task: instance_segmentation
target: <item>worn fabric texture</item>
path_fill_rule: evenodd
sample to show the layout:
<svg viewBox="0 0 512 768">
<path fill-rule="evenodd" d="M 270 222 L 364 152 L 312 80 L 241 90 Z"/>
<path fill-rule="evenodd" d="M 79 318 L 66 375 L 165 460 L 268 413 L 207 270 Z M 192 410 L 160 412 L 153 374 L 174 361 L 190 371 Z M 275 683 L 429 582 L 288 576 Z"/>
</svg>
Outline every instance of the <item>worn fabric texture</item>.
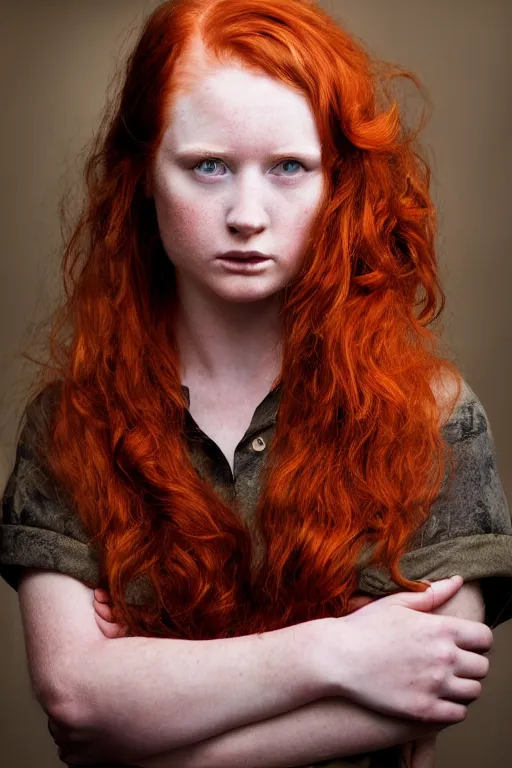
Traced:
<svg viewBox="0 0 512 768">
<path fill-rule="evenodd" d="M 460 400 L 443 430 L 446 440 L 455 447 L 456 473 L 450 488 L 444 483 L 427 520 L 417 532 L 400 564 L 404 575 L 413 580 L 438 580 L 458 573 L 467 581 L 481 579 L 486 609 L 485 622 L 492 628 L 512 617 L 512 526 L 510 512 L 499 476 L 495 446 L 488 418 L 480 401 L 465 380 Z M 80 580 L 92 588 L 98 587 L 98 554 L 90 545 L 78 519 L 35 459 L 23 430 L 16 450 L 15 463 L 3 493 L 0 532 L 0 576 L 16 590 L 20 573 L 27 568 L 43 568 L 64 573 Z M 196 472 L 211 483 L 218 494 L 226 500 L 238 497 L 243 517 L 251 526 L 259 494 L 261 471 L 274 434 L 281 388 L 277 387 L 270 391 L 256 409 L 248 429 L 236 448 L 233 474 L 226 458 L 213 440 L 201 430 L 187 408 L 186 423 L 188 447 Z M 399 747 L 364 755 L 329 760 L 314 764 L 326 768 L 399 768 Z M 383 596 L 402 590 L 382 568 L 365 567 L 363 558 L 358 569 L 359 591 L 372 596 Z M 140 581 L 127 585 L 126 600 L 134 605 L 151 600 L 151 584 Z M 252 529 L 257 557 L 261 549 L 256 530 Z M 190 391 L 183 387 L 190 408 Z"/>
</svg>

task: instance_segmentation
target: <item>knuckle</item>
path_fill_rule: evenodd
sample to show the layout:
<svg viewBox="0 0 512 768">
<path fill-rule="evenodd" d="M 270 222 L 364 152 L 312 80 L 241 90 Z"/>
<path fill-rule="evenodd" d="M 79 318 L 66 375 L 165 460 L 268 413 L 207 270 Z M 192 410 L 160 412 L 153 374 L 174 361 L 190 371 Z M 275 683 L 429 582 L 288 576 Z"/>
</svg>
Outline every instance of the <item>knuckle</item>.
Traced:
<svg viewBox="0 0 512 768">
<path fill-rule="evenodd" d="M 436 668 L 431 674 L 431 680 L 434 684 L 434 689 L 438 689 L 444 681 L 445 675 L 442 669 Z"/>
<path fill-rule="evenodd" d="M 425 696 L 417 697 L 413 704 L 412 711 L 413 717 L 419 720 L 424 722 L 428 721 L 431 714 L 431 705 L 429 699 Z"/>
<path fill-rule="evenodd" d="M 443 643 L 438 650 L 437 658 L 442 664 L 451 666 L 455 663 L 456 659 L 456 651 L 453 645 L 448 643 Z"/>
<path fill-rule="evenodd" d="M 431 622 L 432 626 L 435 626 L 435 630 L 438 635 L 450 634 L 451 629 L 451 624 L 449 616 L 435 614 L 431 614 L 435 621 L 435 623 Z"/>
</svg>

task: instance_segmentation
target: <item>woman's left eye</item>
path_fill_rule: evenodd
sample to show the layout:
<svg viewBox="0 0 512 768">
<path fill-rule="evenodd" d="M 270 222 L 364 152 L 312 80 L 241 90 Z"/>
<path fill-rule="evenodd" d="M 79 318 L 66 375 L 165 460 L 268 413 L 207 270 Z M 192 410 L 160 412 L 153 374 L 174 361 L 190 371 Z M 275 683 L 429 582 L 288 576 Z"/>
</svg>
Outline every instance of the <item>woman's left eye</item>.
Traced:
<svg viewBox="0 0 512 768">
<path fill-rule="evenodd" d="M 304 170 L 306 169 L 305 168 L 301 162 L 294 160 L 285 160 L 278 164 L 282 166 L 285 165 L 294 165 L 299 166 Z"/>
</svg>

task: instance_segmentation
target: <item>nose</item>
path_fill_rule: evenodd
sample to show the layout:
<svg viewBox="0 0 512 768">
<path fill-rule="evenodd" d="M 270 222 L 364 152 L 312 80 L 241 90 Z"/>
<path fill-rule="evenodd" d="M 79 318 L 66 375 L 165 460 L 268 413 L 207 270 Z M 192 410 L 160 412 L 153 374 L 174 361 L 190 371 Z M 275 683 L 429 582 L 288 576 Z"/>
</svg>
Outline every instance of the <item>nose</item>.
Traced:
<svg viewBox="0 0 512 768">
<path fill-rule="evenodd" d="M 253 178 L 240 176 L 232 188 L 233 196 L 229 202 L 226 218 L 226 223 L 231 232 L 249 236 L 263 231 L 269 226 L 269 217 L 266 209 L 264 184 Z"/>
</svg>

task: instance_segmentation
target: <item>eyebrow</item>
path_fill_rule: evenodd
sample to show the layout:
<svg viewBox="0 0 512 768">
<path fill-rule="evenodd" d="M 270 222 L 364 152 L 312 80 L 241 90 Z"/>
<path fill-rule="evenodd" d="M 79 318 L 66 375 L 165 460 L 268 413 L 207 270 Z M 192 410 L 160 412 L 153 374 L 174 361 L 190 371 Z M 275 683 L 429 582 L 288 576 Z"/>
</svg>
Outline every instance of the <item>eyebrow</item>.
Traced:
<svg viewBox="0 0 512 768">
<path fill-rule="evenodd" d="M 217 147 L 208 147 L 197 145 L 191 145 L 184 147 L 173 153 L 177 159 L 182 159 L 191 155 L 199 155 L 209 157 L 214 157 L 218 156 L 231 157 L 235 156 L 230 151 Z M 311 148 L 305 148 L 301 149 L 296 147 L 290 149 L 286 148 L 266 154 L 266 159 L 274 160 L 286 157 L 292 157 L 299 156 L 310 159 L 313 162 L 321 159 L 321 153 Z"/>
</svg>

